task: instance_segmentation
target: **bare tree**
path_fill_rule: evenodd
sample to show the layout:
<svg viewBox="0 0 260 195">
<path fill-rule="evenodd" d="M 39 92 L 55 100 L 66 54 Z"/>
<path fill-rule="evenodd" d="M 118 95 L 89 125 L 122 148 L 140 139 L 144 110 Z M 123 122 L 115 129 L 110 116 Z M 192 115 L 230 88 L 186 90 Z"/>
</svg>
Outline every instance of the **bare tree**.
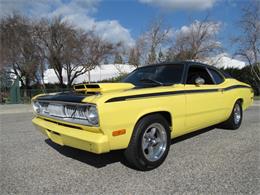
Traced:
<svg viewBox="0 0 260 195">
<path fill-rule="evenodd" d="M 161 63 L 166 61 L 165 55 L 162 51 L 161 48 L 158 54 L 158 62 L 160 62 Z"/>
<path fill-rule="evenodd" d="M 242 16 L 240 20 L 239 25 L 242 31 L 241 35 L 236 38 L 235 38 L 234 42 L 238 45 L 238 49 L 235 55 L 238 55 L 244 58 L 248 62 L 251 67 L 251 71 L 255 76 L 259 83 L 260 79 L 260 61 L 259 63 L 260 55 L 260 1 L 256 0 L 250 0 L 248 6 L 242 8 Z"/>
<path fill-rule="evenodd" d="M 1 33 L 0 36 L 1 37 L 0 42 L 0 72 L 3 72 L 7 64 L 7 57 L 5 53 L 6 51 L 3 47 L 2 39 L 3 37 L 2 32 L 0 32 Z"/>
<path fill-rule="evenodd" d="M 114 59 L 114 64 L 123 64 L 123 62 L 124 64 L 123 59 L 120 53 L 116 53 Z"/>
<path fill-rule="evenodd" d="M 36 39 L 36 41 L 35 46 L 38 48 L 39 52 L 39 58 L 40 62 L 38 66 L 37 74 L 36 78 L 38 82 L 39 83 L 40 83 L 43 89 L 44 92 L 45 90 L 44 75 L 45 72 L 48 67 L 47 54 L 48 50 L 46 48 L 46 43 L 44 37 L 46 35 L 47 29 L 46 20 L 42 20 L 34 23 L 34 32 Z"/>
<path fill-rule="evenodd" d="M 76 78 L 88 72 L 96 67 L 110 55 L 114 54 L 114 52 L 117 46 L 120 46 L 120 44 L 112 44 L 107 42 L 103 40 L 93 31 L 86 32 L 67 23 L 61 20 L 61 18 L 56 18 L 50 21 L 44 19 L 39 23 L 38 28 L 38 36 L 41 47 L 48 64 L 49 64 L 49 67 L 53 68 L 58 78 L 60 86 L 63 87 L 64 85 L 64 80 L 63 75 L 66 74 L 68 87 L 70 87 L 73 83 Z"/>
<path fill-rule="evenodd" d="M 0 28 L 1 28 L 0 32 L 1 40 L 1 53 L 5 56 L 3 60 L 1 60 L 2 67 L 5 66 L 7 70 L 17 78 L 19 79 L 21 83 L 24 88 L 24 94 L 26 97 L 27 93 L 26 90 L 35 79 L 35 75 L 37 71 L 37 67 L 39 63 L 39 51 L 37 47 L 35 47 L 35 39 L 33 26 L 30 20 L 27 18 L 19 15 L 13 14 L 1 20 Z"/>
<path fill-rule="evenodd" d="M 149 64 L 156 63 L 157 61 L 157 56 L 159 52 L 160 49 L 161 51 L 161 45 L 167 41 L 168 35 L 168 34 L 170 30 L 169 28 L 163 28 L 163 19 L 161 18 L 157 18 L 159 19 L 155 19 L 151 24 L 149 29 L 145 34 L 147 43 L 149 46 L 149 50 L 147 62 Z"/>
<path fill-rule="evenodd" d="M 99 65 L 110 57 L 116 54 L 119 48 L 121 47 L 121 43 L 113 44 L 108 42 L 104 40 L 98 36 L 96 34 L 94 31 L 90 31 L 92 32 L 89 32 L 87 37 L 83 48 L 82 47 L 83 56 L 82 54 L 83 60 L 83 66 L 85 71 L 88 72 L 88 78 L 90 83 L 91 78 L 90 77 L 90 70 L 94 69 L 95 67 Z"/>
<path fill-rule="evenodd" d="M 166 27 L 165 28 L 164 22 L 162 17 L 158 18 L 156 18 L 152 20 L 147 30 L 142 34 L 137 39 L 134 47 L 130 49 L 128 60 L 130 64 L 137 66 L 144 64 L 152 64 L 158 62 L 158 55 L 165 43 L 169 40 L 169 36 L 170 28 Z"/>
<path fill-rule="evenodd" d="M 67 39 L 65 40 L 64 57 L 64 62 L 63 67 L 67 76 L 67 85 L 70 87 L 73 83 L 76 78 L 86 73 L 84 57 L 83 58 L 84 54 L 83 51 L 86 45 L 85 46 L 87 38 L 86 40 L 87 33 L 81 30 L 77 29 L 71 29 L 67 36 Z"/>
<path fill-rule="evenodd" d="M 177 32 L 173 46 L 169 49 L 168 54 L 168 59 L 173 60 L 203 60 L 222 51 L 220 42 L 217 41 L 217 34 L 219 30 L 220 23 L 211 21 L 208 20 L 208 16 L 202 21 L 196 21 L 192 23 L 189 27 L 186 26 Z"/>
<path fill-rule="evenodd" d="M 146 37 L 143 35 L 141 35 L 136 41 L 134 47 L 130 48 L 128 59 L 128 63 L 135 66 L 136 67 L 138 67 L 142 65 L 147 62 L 148 50 L 148 46 Z"/>
<path fill-rule="evenodd" d="M 144 54 L 146 59 L 145 58 L 145 63 L 151 64 L 156 63 L 158 58 L 157 58 L 159 51 L 160 50 L 161 50 L 162 45 L 167 42 L 169 37 L 168 37 L 170 29 L 171 28 L 165 27 L 164 22 L 162 17 L 161 17 L 153 20 L 150 24 L 147 31 L 139 38 L 139 46 L 142 45 Z"/>
<path fill-rule="evenodd" d="M 140 57 L 141 55 L 138 47 L 133 47 L 132 49 L 131 47 L 128 58 L 128 63 L 135 66 L 136 68 L 139 67 L 140 63 Z"/>
<path fill-rule="evenodd" d="M 63 87 L 64 84 L 62 75 L 64 62 L 65 58 L 65 50 L 66 46 L 65 43 L 67 40 L 71 31 L 71 27 L 66 23 L 61 21 L 61 18 L 56 18 L 51 21 L 50 21 L 44 19 L 39 23 L 38 30 L 38 37 L 41 43 L 42 49 L 43 52 L 44 50 L 44 55 L 49 65 L 49 67 L 53 68 L 56 75 L 59 81 L 60 86 Z"/>
</svg>

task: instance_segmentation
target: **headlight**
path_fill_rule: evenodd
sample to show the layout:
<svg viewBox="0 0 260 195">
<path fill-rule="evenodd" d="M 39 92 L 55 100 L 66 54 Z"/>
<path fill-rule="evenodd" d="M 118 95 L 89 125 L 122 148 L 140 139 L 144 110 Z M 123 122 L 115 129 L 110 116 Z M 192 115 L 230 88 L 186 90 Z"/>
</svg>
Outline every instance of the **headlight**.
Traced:
<svg viewBox="0 0 260 195">
<path fill-rule="evenodd" d="M 88 124 L 97 126 L 99 122 L 98 118 L 98 114 L 96 106 L 92 105 L 83 106 L 75 105 L 64 105 L 64 113 L 66 120 L 70 120 L 71 119 L 75 121 L 73 122 L 86 121 Z"/>
<path fill-rule="evenodd" d="M 74 118 L 81 119 L 85 119 L 85 120 L 89 118 L 87 117 L 88 113 L 88 107 L 82 106 L 80 106 L 76 108 L 76 111 L 73 117 Z"/>
<path fill-rule="evenodd" d="M 91 124 L 96 125 L 98 124 L 98 114 L 97 110 L 95 106 L 90 106 L 88 110 L 87 116 L 88 120 Z"/>
<path fill-rule="evenodd" d="M 40 113 L 41 107 L 40 103 L 38 101 L 34 101 L 32 104 L 33 110 L 35 113 Z"/>
</svg>

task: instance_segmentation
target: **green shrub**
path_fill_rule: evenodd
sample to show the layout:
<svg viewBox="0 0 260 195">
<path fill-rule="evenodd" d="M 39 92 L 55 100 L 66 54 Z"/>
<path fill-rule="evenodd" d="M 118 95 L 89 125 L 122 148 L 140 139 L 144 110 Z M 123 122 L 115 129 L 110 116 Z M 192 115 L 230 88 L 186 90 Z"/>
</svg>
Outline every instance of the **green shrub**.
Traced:
<svg viewBox="0 0 260 195">
<path fill-rule="evenodd" d="M 98 82 L 102 83 L 107 83 L 112 82 L 113 83 L 122 81 L 122 80 L 129 74 L 125 73 L 120 75 L 119 76 L 108 79 L 102 80 Z"/>
</svg>

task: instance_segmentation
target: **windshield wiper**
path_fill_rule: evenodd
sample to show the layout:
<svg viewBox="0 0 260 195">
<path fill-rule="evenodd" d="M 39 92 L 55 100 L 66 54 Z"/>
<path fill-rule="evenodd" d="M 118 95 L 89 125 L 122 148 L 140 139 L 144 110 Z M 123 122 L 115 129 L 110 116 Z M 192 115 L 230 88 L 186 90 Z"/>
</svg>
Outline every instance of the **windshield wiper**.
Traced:
<svg viewBox="0 0 260 195">
<path fill-rule="evenodd" d="M 158 81 L 153 79 L 146 78 L 144 79 L 139 80 L 142 82 L 148 82 L 156 84 L 160 86 L 164 86 L 164 83 Z"/>
</svg>

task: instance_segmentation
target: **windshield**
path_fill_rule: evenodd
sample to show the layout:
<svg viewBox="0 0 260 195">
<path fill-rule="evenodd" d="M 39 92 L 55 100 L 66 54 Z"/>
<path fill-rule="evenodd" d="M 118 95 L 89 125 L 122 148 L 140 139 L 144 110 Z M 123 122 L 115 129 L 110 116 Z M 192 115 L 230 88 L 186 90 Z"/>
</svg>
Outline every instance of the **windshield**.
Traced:
<svg viewBox="0 0 260 195">
<path fill-rule="evenodd" d="M 175 64 L 177 65 L 160 65 L 156 66 L 156 65 L 138 68 L 127 76 L 123 81 L 124 82 L 128 82 L 133 84 L 136 86 L 140 87 L 151 86 L 166 85 L 170 85 L 174 84 L 181 83 L 181 81 L 183 73 L 183 65 L 179 65 Z"/>
</svg>

